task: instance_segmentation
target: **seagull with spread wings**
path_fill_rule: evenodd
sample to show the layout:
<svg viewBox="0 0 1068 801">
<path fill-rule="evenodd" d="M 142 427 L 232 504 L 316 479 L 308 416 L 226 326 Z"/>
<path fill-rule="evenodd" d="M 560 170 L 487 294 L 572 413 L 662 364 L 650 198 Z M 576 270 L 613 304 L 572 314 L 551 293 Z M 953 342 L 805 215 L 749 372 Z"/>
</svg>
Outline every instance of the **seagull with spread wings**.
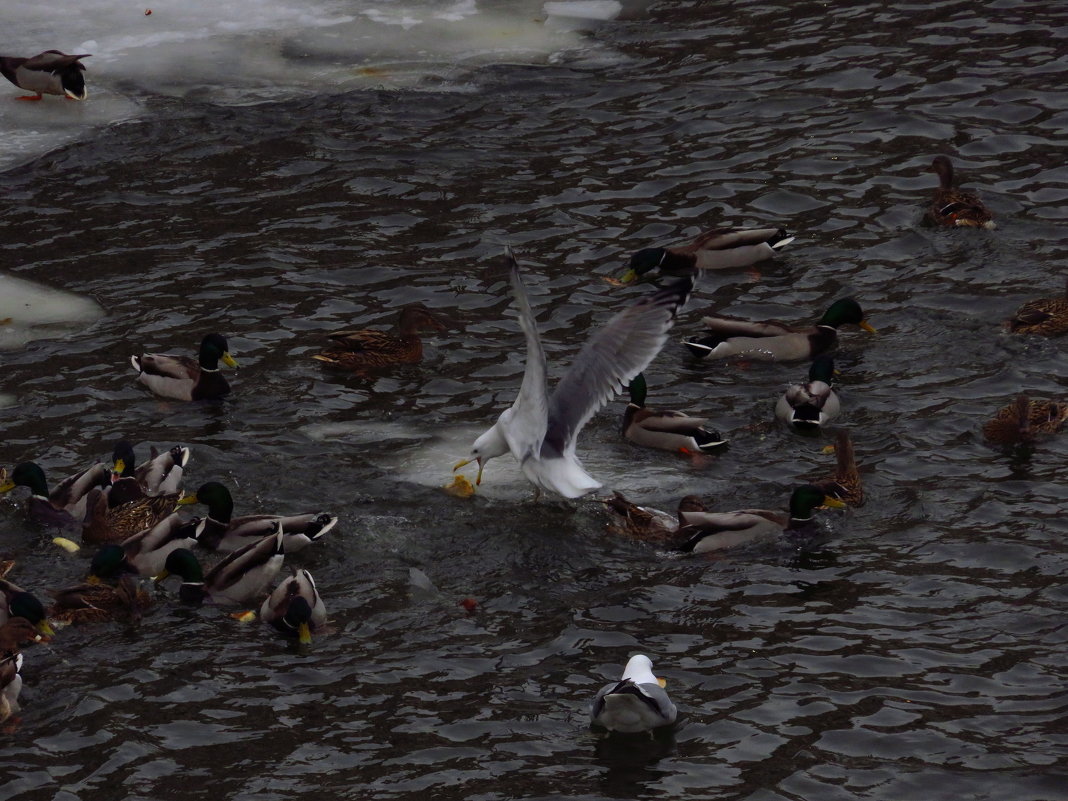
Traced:
<svg viewBox="0 0 1068 801">
<path fill-rule="evenodd" d="M 584 470 L 576 455 L 576 440 L 585 423 L 615 394 L 619 392 L 652 361 L 664 345 L 677 314 L 695 285 L 691 275 L 627 307 L 591 336 L 550 395 L 546 383 L 546 358 L 517 262 L 510 249 L 506 249 L 510 280 L 527 346 L 525 373 L 514 405 L 503 411 L 494 425 L 475 440 L 469 458 L 458 463 L 453 470 L 475 461 L 479 467 L 476 483 L 480 483 L 486 461 L 510 452 L 517 459 L 525 475 L 538 489 L 554 492 L 567 498 L 578 498 L 602 486 Z"/>
</svg>

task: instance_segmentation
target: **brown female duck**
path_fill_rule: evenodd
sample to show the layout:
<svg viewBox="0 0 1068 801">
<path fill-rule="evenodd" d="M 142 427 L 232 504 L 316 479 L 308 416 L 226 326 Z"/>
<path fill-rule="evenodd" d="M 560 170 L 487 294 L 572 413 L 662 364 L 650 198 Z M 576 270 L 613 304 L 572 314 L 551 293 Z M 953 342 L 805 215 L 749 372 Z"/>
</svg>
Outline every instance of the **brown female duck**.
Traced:
<svg viewBox="0 0 1068 801">
<path fill-rule="evenodd" d="M 102 622 L 112 620 L 129 620 L 136 623 L 141 619 L 143 611 L 151 606 L 152 600 L 149 594 L 129 575 L 120 576 L 117 586 L 98 583 L 87 583 L 51 592 L 54 602 L 49 611 L 49 616 L 52 620 L 80 624 Z"/>
<path fill-rule="evenodd" d="M 1020 394 L 1014 402 L 1000 409 L 991 420 L 984 424 L 982 431 L 985 439 L 992 444 L 1004 446 L 1027 445 L 1033 444 L 1040 434 L 1054 434 L 1068 418 L 1068 403 L 1037 399 L 1030 399 L 1024 394 Z"/>
<path fill-rule="evenodd" d="M 611 514 L 612 518 L 608 526 L 608 531 L 613 534 L 654 543 L 664 543 L 673 541 L 679 528 L 684 525 L 683 519 L 686 512 L 704 512 L 706 508 L 698 496 L 690 495 L 683 497 L 679 502 L 677 515 L 673 516 L 663 511 L 649 507 L 640 506 L 631 502 L 616 490 L 613 496 L 602 500 Z"/>
<path fill-rule="evenodd" d="M 333 366 L 357 371 L 400 364 L 415 364 L 422 360 L 423 346 L 418 332 L 429 329 L 443 332 L 446 328 L 423 304 L 411 304 L 401 310 L 396 329 L 390 332 L 370 329 L 337 331 L 328 336 L 337 343 L 312 357 Z"/>
<path fill-rule="evenodd" d="M 954 188 L 954 169 L 949 157 L 939 155 L 932 160 L 931 170 L 939 175 L 940 184 L 928 209 L 927 216 L 934 224 L 950 227 L 979 227 L 992 230 L 996 227 L 990 211 L 975 194 Z"/>
<path fill-rule="evenodd" d="M 849 432 L 845 430 L 838 430 L 836 445 L 826 447 L 825 451 L 833 451 L 836 455 L 837 463 L 834 475 L 811 482 L 826 493 L 853 507 L 861 507 L 865 500 L 864 490 L 856 463 L 853 445 Z"/>
<path fill-rule="evenodd" d="M 1005 328 L 1011 333 L 1034 334 L 1049 336 L 1061 335 L 1068 332 L 1068 286 L 1064 295 L 1060 296 L 1033 300 L 1024 304 L 1018 309 L 1013 317 L 1005 321 Z"/>
</svg>

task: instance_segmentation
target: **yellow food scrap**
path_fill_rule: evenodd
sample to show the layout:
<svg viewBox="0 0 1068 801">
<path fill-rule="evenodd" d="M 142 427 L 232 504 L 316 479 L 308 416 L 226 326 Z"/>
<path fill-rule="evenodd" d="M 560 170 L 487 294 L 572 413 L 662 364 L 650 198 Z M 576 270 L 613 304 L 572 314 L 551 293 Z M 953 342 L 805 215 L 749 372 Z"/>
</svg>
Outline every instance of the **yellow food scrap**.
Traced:
<svg viewBox="0 0 1068 801">
<path fill-rule="evenodd" d="M 461 474 L 457 474 L 451 483 L 444 487 L 445 491 L 451 495 L 461 498 L 472 497 L 475 493 L 475 487 Z"/>
</svg>

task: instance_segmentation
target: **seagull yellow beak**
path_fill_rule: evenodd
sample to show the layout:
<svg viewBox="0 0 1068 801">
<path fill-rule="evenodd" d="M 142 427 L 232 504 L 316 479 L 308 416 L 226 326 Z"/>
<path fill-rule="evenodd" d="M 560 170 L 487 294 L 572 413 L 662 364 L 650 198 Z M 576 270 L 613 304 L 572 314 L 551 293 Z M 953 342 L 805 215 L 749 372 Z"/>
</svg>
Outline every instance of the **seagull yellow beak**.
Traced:
<svg viewBox="0 0 1068 801">
<path fill-rule="evenodd" d="M 861 321 L 861 323 L 859 323 L 859 327 L 863 330 L 869 333 L 877 333 L 877 330 L 865 321 Z"/>
<path fill-rule="evenodd" d="M 477 461 L 479 467 L 476 479 L 476 486 L 480 485 L 484 468 L 484 464 L 481 458 L 477 459 L 466 459 L 456 463 L 452 469 L 455 471 L 475 461 Z"/>
<path fill-rule="evenodd" d="M 666 680 L 663 678 L 657 678 L 657 682 L 661 688 L 665 688 L 666 686 Z"/>
</svg>

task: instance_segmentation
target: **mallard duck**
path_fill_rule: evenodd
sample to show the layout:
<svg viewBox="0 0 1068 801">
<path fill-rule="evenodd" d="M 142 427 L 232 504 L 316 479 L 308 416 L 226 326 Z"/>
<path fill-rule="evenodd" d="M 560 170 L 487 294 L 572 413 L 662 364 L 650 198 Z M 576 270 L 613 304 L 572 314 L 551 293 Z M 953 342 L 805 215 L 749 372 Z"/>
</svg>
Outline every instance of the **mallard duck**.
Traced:
<svg viewBox="0 0 1068 801">
<path fill-rule="evenodd" d="M 208 516 L 202 520 L 197 532 L 197 543 L 210 550 L 235 551 L 272 533 L 276 523 L 280 524 L 285 538 L 285 553 L 295 553 L 323 536 L 337 524 L 337 517 L 324 512 L 286 516 L 266 514 L 232 517 L 234 503 L 229 490 L 219 482 L 207 482 L 200 487 L 194 495 L 183 498 L 179 503 L 183 505 L 201 503 L 208 507 Z"/>
<path fill-rule="evenodd" d="M 183 602 L 197 604 L 210 601 L 221 604 L 240 604 L 259 599 L 281 568 L 284 558 L 283 536 L 280 525 L 276 521 L 274 533 L 233 552 L 204 575 L 200 564 L 192 552 L 184 548 L 175 549 L 167 558 L 164 571 L 156 578 L 160 581 L 173 573 L 184 580 L 179 589 L 179 597 Z"/>
<path fill-rule="evenodd" d="M 24 659 L 22 653 L 14 653 L 0 658 L 0 723 L 5 722 L 20 710 L 18 699 L 22 686 L 22 679 L 20 673 Z"/>
<path fill-rule="evenodd" d="M 930 170 L 938 174 L 940 183 L 928 211 L 928 218 L 937 225 L 953 227 L 980 227 L 993 230 L 996 226 L 992 219 L 992 214 L 975 194 L 954 188 L 954 169 L 952 163 L 948 157 L 940 155 L 933 159 Z"/>
<path fill-rule="evenodd" d="M 186 356 L 155 354 L 131 355 L 131 362 L 138 375 L 138 380 L 159 396 L 186 401 L 222 398 L 230 392 L 229 384 L 220 372 L 219 361 L 230 367 L 237 367 L 237 363 L 229 353 L 226 339 L 216 332 L 204 337 L 201 343 L 197 362 Z"/>
<path fill-rule="evenodd" d="M 97 464 L 64 480 L 49 493 L 44 470 L 34 462 L 22 462 L 14 468 L 8 480 L 0 485 L 0 493 L 9 491 L 18 486 L 26 486 L 32 493 L 27 502 L 27 514 L 30 520 L 44 526 L 63 528 L 79 528 L 86 515 L 87 497 L 94 488 L 110 487 L 111 472 L 105 464 Z"/>
<path fill-rule="evenodd" d="M 875 329 L 866 322 L 860 305 L 850 297 L 833 302 L 818 323 L 811 328 L 793 327 L 779 321 L 751 322 L 725 316 L 707 316 L 701 320 L 710 333 L 704 337 L 683 339 L 684 343 L 694 356 L 715 358 L 744 357 L 748 359 L 771 361 L 796 361 L 809 359 L 829 350 L 836 344 L 838 327 L 847 324 L 853 324 L 870 333 L 875 333 Z"/>
<path fill-rule="evenodd" d="M 1005 328 L 1012 333 L 1035 334 L 1047 336 L 1056 336 L 1068 332 L 1068 287 L 1061 297 L 1046 298 L 1029 301 L 1021 306 L 1012 318 L 1005 321 Z"/>
<path fill-rule="evenodd" d="M 700 452 L 710 452 L 727 443 L 726 439 L 714 430 L 704 428 L 705 419 L 689 417 L 681 411 L 645 408 L 647 385 L 643 374 L 639 373 L 629 384 L 630 401 L 624 412 L 622 431 L 625 438 L 640 445 L 689 454 Z"/>
<path fill-rule="evenodd" d="M 34 642 L 39 642 L 43 641 L 43 636 L 30 621 L 22 617 L 10 617 L 0 628 L 0 656 L 5 655 L 19 651 L 23 643 Z"/>
<path fill-rule="evenodd" d="M 685 496 L 679 502 L 677 515 L 673 515 L 657 509 L 637 505 L 626 499 L 620 492 L 616 491 L 611 498 L 601 500 L 614 516 L 608 527 L 609 532 L 648 542 L 670 542 L 675 540 L 678 529 L 683 525 L 683 512 L 705 511 L 706 508 L 701 499 L 694 495 Z"/>
<path fill-rule="evenodd" d="M 776 256 L 780 250 L 795 239 L 780 228 L 746 229 L 728 227 L 707 231 L 688 244 L 673 246 L 641 249 L 632 255 L 628 269 L 620 279 L 621 283 L 629 283 L 644 277 L 653 270 L 658 270 L 660 274 L 679 277 L 690 275 L 696 270 L 715 270 L 745 267 Z"/>
<path fill-rule="evenodd" d="M 132 444 L 126 440 L 120 440 L 115 443 L 113 450 L 113 470 L 115 477 L 135 478 L 147 497 L 180 492 L 183 473 L 190 456 L 189 448 L 176 445 L 163 453 L 158 452 L 155 447 L 151 448 L 149 460 L 135 467 L 135 458 Z"/>
<path fill-rule="evenodd" d="M 647 656 L 639 654 L 629 659 L 620 681 L 607 684 L 598 691 L 590 709 L 591 723 L 613 731 L 627 733 L 641 733 L 674 723 L 677 717 L 677 710 L 664 689 L 665 682 L 653 674 L 651 661 Z"/>
<path fill-rule="evenodd" d="M 63 96 L 73 100 L 86 100 L 87 93 L 83 74 L 85 66 L 80 63 L 80 59 L 90 57 L 91 54 L 68 55 L 56 50 L 49 50 L 29 58 L 4 56 L 0 56 L 0 71 L 11 83 L 24 90 L 34 92 L 35 96 L 21 96 L 19 100 L 41 100 L 43 94 L 49 94 Z"/>
<path fill-rule="evenodd" d="M 803 429 L 817 429 L 836 417 L 840 411 L 840 400 L 831 385 L 835 371 L 833 358 L 826 354 L 820 354 L 814 359 L 810 366 L 807 383 L 791 385 L 779 400 L 775 408 L 775 414 L 777 418 L 788 425 Z"/>
<path fill-rule="evenodd" d="M 118 479 L 105 491 L 98 488 L 91 491 L 82 532 L 82 540 L 89 545 L 124 541 L 137 534 L 155 526 L 173 513 L 181 496 L 180 492 L 151 497 L 146 496 L 140 484 L 132 477 Z"/>
<path fill-rule="evenodd" d="M 863 505 L 865 497 L 862 483 L 855 459 L 853 444 L 849 432 L 843 429 L 837 432 L 836 444 L 825 449 L 836 453 L 837 464 L 835 472 L 832 476 L 811 482 L 826 493 L 853 507 L 859 507 Z"/>
<path fill-rule="evenodd" d="M 91 564 L 91 579 L 115 579 L 124 573 L 132 573 L 148 577 L 155 576 L 163 571 L 167 556 L 178 548 L 193 548 L 196 543 L 195 535 L 201 521 L 199 517 L 185 519 L 174 512 L 152 527 L 139 532 L 118 544 L 105 545 L 97 551 Z"/>
<path fill-rule="evenodd" d="M 412 304 L 402 308 L 395 331 L 389 332 L 374 330 L 348 330 L 333 332 L 329 336 L 336 344 L 317 354 L 313 358 L 338 367 L 354 370 L 382 367 L 399 364 L 415 364 L 422 360 L 423 348 L 418 332 L 429 329 L 440 331 L 446 330 L 445 325 L 422 304 Z"/>
<path fill-rule="evenodd" d="M 0 626 L 14 618 L 19 617 L 26 619 L 42 634 L 46 636 L 53 636 L 54 632 L 45 614 L 44 606 L 35 596 L 7 580 L 0 579 Z"/>
<path fill-rule="evenodd" d="M 131 576 L 123 575 L 115 587 L 100 583 L 87 583 L 52 591 L 54 602 L 48 612 L 50 619 L 70 623 L 81 624 L 123 619 L 139 622 L 145 609 L 152 605 L 151 597 Z"/>
<path fill-rule="evenodd" d="M 986 440 L 993 444 L 1004 446 L 1027 445 L 1033 444 L 1039 435 L 1056 433 L 1068 417 L 1068 403 L 1029 398 L 1021 393 L 1014 402 L 1000 409 L 991 420 L 984 424 L 982 431 Z"/>
<path fill-rule="evenodd" d="M 794 490 L 790 499 L 789 514 L 771 510 L 749 509 L 723 513 L 697 512 L 684 512 L 681 516 L 687 525 L 679 531 L 690 536 L 677 547 L 682 552 L 701 553 L 779 537 L 785 533 L 795 536 L 813 533 L 818 529 L 814 519 L 814 511 L 821 507 L 845 508 L 845 504 L 818 487 L 811 485 L 802 485 Z"/>
<path fill-rule="evenodd" d="M 316 589 L 314 581 L 309 571 L 294 569 L 292 576 L 282 581 L 260 607 L 260 616 L 264 623 L 270 624 L 279 631 L 289 636 L 296 636 L 301 644 L 309 644 L 312 639 L 312 633 L 324 627 L 327 619 L 325 606 Z"/>
</svg>

